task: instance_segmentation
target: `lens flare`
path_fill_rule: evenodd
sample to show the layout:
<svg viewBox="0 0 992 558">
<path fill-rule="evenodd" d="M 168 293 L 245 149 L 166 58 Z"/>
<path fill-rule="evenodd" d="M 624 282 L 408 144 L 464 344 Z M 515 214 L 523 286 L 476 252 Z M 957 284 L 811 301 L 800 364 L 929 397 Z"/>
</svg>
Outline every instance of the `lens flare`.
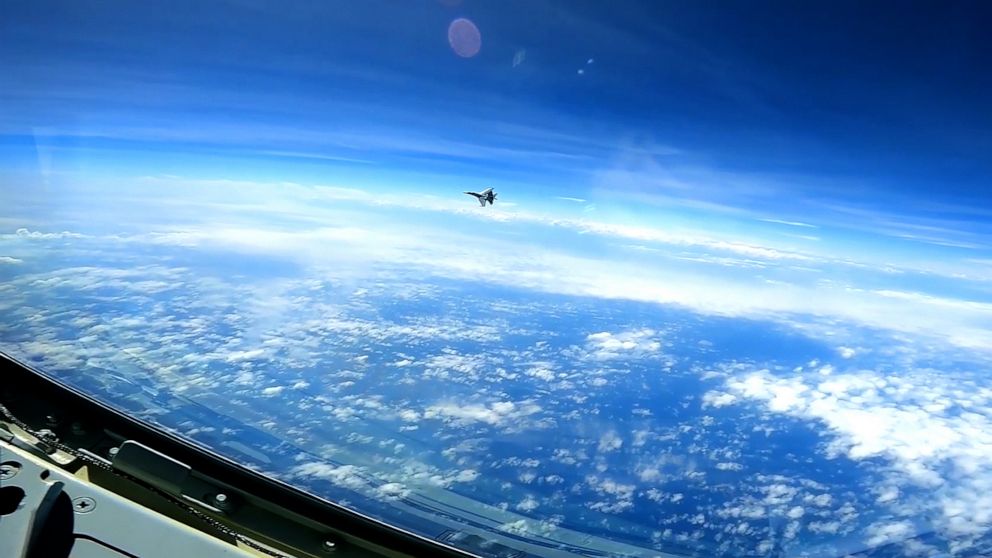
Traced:
<svg viewBox="0 0 992 558">
<path fill-rule="evenodd" d="M 453 51 L 459 56 L 466 58 L 470 58 L 478 54 L 481 48 L 481 35 L 475 24 L 470 20 L 463 18 L 458 18 L 451 22 L 448 29 L 448 37 L 449 43 Z"/>
</svg>

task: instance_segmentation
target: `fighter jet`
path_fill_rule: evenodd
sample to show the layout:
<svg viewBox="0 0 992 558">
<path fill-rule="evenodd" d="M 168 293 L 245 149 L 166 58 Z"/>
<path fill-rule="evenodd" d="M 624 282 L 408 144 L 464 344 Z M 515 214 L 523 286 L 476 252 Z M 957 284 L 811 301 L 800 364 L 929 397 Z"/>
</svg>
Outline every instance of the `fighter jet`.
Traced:
<svg viewBox="0 0 992 558">
<path fill-rule="evenodd" d="M 497 195 L 492 188 L 488 188 L 479 193 L 468 191 L 463 193 L 470 195 L 475 196 L 478 200 L 481 206 L 485 207 L 487 200 L 492 206 Z"/>
</svg>

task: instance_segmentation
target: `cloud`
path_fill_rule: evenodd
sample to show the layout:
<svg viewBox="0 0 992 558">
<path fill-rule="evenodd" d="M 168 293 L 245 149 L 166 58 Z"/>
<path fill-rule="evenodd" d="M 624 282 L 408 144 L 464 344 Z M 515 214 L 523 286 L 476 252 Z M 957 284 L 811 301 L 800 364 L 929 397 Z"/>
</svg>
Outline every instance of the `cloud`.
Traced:
<svg viewBox="0 0 992 558">
<path fill-rule="evenodd" d="M 849 322 L 863 316 L 919 334 L 921 322 L 958 334 L 982 323 L 991 308 L 904 289 L 862 289 L 842 282 L 812 287 L 785 281 L 760 290 L 744 278 L 666 275 L 667 269 L 600 254 L 579 257 L 564 250 L 495 242 L 492 252 L 479 257 L 456 236 L 446 240 L 413 229 L 397 240 L 398 230 L 359 220 L 361 231 L 379 231 L 373 239 L 323 223 L 312 230 L 246 231 L 248 227 L 224 227 L 217 237 L 209 229 L 143 234 L 130 239 L 85 239 L 113 258 L 116 242 L 141 242 L 169 256 L 211 255 L 231 243 L 252 256 L 280 254 L 306 263 L 294 277 L 249 281 L 215 276 L 201 268 L 186 269 L 155 266 L 83 267 L 19 276 L 3 287 L 3 294 L 46 293 L 83 303 L 103 294 L 101 288 L 118 288 L 117 307 L 133 307 L 105 323 L 85 325 L 84 338 L 108 330 L 115 336 L 92 339 L 153 351 L 189 338 L 179 376 L 188 390 L 218 382 L 206 365 L 244 367 L 237 376 L 245 392 L 268 395 L 266 364 L 252 362 L 278 357 L 287 386 L 330 354 L 342 357 L 314 389 L 328 389 L 325 401 L 302 401 L 357 429 L 368 420 L 401 420 L 448 439 L 493 428 L 529 429 L 566 407 L 562 401 L 576 401 L 588 420 L 605 409 L 585 386 L 619 378 L 588 375 L 578 381 L 571 364 L 589 367 L 590 361 L 557 362 L 543 354 L 490 351 L 518 339 L 513 331 L 532 316 L 554 315 L 554 309 L 540 303 L 510 319 L 506 307 L 486 307 L 484 324 L 447 314 L 407 320 L 375 314 L 384 292 L 392 293 L 393 307 L 429 308 L 452 292 L 418 292 L 416 282 L 445 284 L 447 278 L 472 279 L 479 293 L 487 293 L 486 281 L 527 290 L 682 303 L 690 309 L 725 315 L 761 316 L 794 326 L 794 331 L 824 331 L 824 359 L 845 358 L 829 364 L 810 364 L 785 378 L 759 364 L 723 371 L 724 385 L 702 397 L 703 408 L 754 405 L 764 413 L 816 421 L 825 434 L 823 447 L 833 456 L 855 459 L 862 463 L 893 462 L 891 486 L 901 490 L 912 482 L 929 487 L 943 480 L 934 495 L 949 530 L 971 534 L 984 525 L 986 485 L 959 480 L 968 473 L 980 480 L 989 466 L 983 441 L 988 405 L 981 389 L 964 398 L 928 370 L 914 376 L 900 350 L 930 351 L 942 363 L 948 346 L 910 336 L 858 339 L 864 333 Z M 548 338 L 575 351 L 557 356 L 593 359 L 592 367 L 625 366 L 631 359 L 663 354 L 663 346 L 682 346 L 678 327 L 661 331 L 617 321 Z M 407 361 L 407 367 L 388 371 L 405 380 L 449 380 L 453 392 L 395 402 L 349 397 L 373 378 L 382 363 Z M 638 447 L 634 432 L 605 427 L 582 439 L 607 457 L 582 455 L 574 446 L 551 461 L 588 471 L 624 459 Z M 828 495 L 807 493 L 784 481 L 766 484 L 755 508 L 739 508 L 742 515 L 773 510 L 786 516 L 798 507 L 807 521 Z M 485 469 L 481 450 L 459 454 L 457 469 L 422 471 L 387 479 L 400 485 L 378 493 L 384 498 L 404 494 L 405 487 L 450 485 Z M 632 479 L 605 468 L 595 476 L 613 475 L 612 485 L 603 481 L 589 502 L 597 511 L 620 514 L 634 505 L 623 486 L 634 486 Z M 35 337 L 28 353 L 68 359 L 61 364 L 116 366 L 101 353 L 80 352 L 53 338 Z M 529 381 L 527 395 L 489 382 L 497 363 L 516 373 L 551 382 L 557 373 L 574 381 L 544 385 Z M 198 317 L 169 320 L 147 301 L 171 302 L 174 309 L 197 308 Z M 335 468 L 321 476 L 339 485 L 359 482 L 363 471 Z M 666 468 L 638 462 L 640 482 L 656 483 L 667 478 Z M 686 437 L 686 444 L 709 456 L 705 430 L 697 428 Z M 334 265 L 342 255 L 376 263 L 351 276 L 351 267 Z M 857 371 L 876 355 L 899 370 Z M 713 465 L 729 474 L 740 465 L 736 456 L 718 456 Z M 228 345 L 204 334 L 217 326 L 232 327 Z M 374 445 L 371 436 L 354 432 L 353 444 Z M 403 255 L 402 265 L 382 266 L 393 253 Z M 144 331 L 164 336 L 160 344 L 138 336 Z M 857 360 L 844 357 L 849 344 L 857 347 Z M 148 358 L 168 363 L 167 349 Z M 816 516 L 825 533 L 834 520 Z M 486 351 L 473 351 L 474 343 L 486 343 Z M 912 429 L 919 440 L 912 440 L 901 429 Z M 353 297 L 358 283 L 366 292 Z M 523 496 L 515 493 L 508 506 Z"/>
<path fill-rule="evenodd" d="M 868 536 L 866 543 L 872 547 L 877 547 L 894 542 L 901 542 L 917 533 L 911 521 L 900 521 L 898 522 L 879 523 L 869 526 L 867 530 Z"/>
<path fill-rule="evenodd" d="M 637 330 L 632 330 L 615 333 L 607 332 L 600 332 L 587 335 L 586 340 L 587 353 L 589 357 L 598 360 L 609 360 L 623 357 L 627 358 L 632 357 L 644 356 L 657 353 L 661 350 L 661 343 L 657 339 L 657 331 L 648 328 Z"/>
<path fill-rule="evenodd" d="M 362 468 L 352 465 L 335 465 L 323 462 L 307 462 L 293 467 L 288 473 L 293 476 L 315 478 L 329 481 L 338 486 L 354 490 L 365 490 L 369 488 L 369 482 L 365 479 L 366 474 Z"/>
<path fill-rule="evenodd" d="M 13 235 L 8 234 L 0 235 L 0 239 L 5 240 L 15 238 L 19 239 L 42 240 L 62 239 L 71 238 L 83 238 L 84 235 L 77 233 L 66 231 L 51 233 L 45 233 L 38 231 L 31 231 L 25 228 L 18 228 Z"/>
<path fill-rule="evenodd" d="M 704 394 L 702 398 L 702 406 L 704 409 L 708 407 L 713 407 L 717 408 L 734 404 L 737 400 L 736 396 L 730 393 L 724 393 L 713 391 L 709 391 Z"/>
<path fill-rule="evenodd" d="M 539 502 L 531 496 L 527 496 L 526 498 L 517 504 L 516 504 L 515 508 L 525 513 L 529 513 L 532 512 L 538 508 Z"/>
<path fill-rule="evenodd" d="M 487 356 L 482 354 L 465 355 L 453 352 L 432 356 L 426 359 L 424 363 L 425 374 L 441 378 L 464 377 L 472 379 L 477 378 L 486 368 Z"/>
<path fill-rule="evenodd" d="M 615 431 L 611 430 L 605 433 L 600 437 L 597 448 L 600 453 L 607 453 L 612 452 L 621 448 L 623 444 L 623 440 Z"/>
<path fill-rule="evenodd" d="M 197 180 L 181 181 L 182 185 L 198 184 L 214 190 L 223 190 L 235 187 L 239 190 L 239 199 L 243 199 L 253 191 L 258 191 L 260 197 L 277 189 L 281 195 L 280 204 L 297 208 L 296 212 L 320 214 L 321 208 L 312 206 L 314 202 L 349 201 L 372 207 L 389 207 L 448 214 L 478 219 L 565 229 L 582 234 L 592 234 L 619 239 L 634 240 L 678 247 L 692 247 L 774 260 L 790 259 L 804 261 L 813 260 L 812 255 L 766 245 L 744 242 L 732 236 L 722 238 L 704 230 L 677 230 L 562 217 L 538 212 L 517 210 L 509 211 L 496 207 L 481 211 L 460 201 L 428 195 L 402 196 L 337 186 L 305 186 L 293 184 L 269 184 L 240 181 Z M 295 205 L 302 201 L 312 205 L 308 208 Z M 160 179 L 151 180 L 173 184 L 177 181 Z M 582 198 L 562 198 L 576 201 Z"/>
<path fill-rule="evenodd" d="M 555 379 L 555 372 L 547 367 L 545 366 L 535 366 L 525 371 L 525 374 L 532 377 L 548 382 Z"/>
<path fill-rule="evenodd" d="M 840 532 L 843 524 L 839 521 L 811 521 L 805 527 L 815 534 L 823 534 L 834 535 Z"/>
<path fill-rule="evenodd" d="M 479 475 L 478 471 L 474 470 L 461 470 L 451 479 L 455 482 L 468 483 L 473 482 L 478 479 Z"/>
<path fill-rule="evenodd" d="M 443 403 L 430 406 L 425 410 L 423 415 L 425 419 L 439 419 L 457 426 L 464 426 L 476 423 L 482 423 L 497 427 L 505 427 L 513 425 L 519 427 L 524 426 L 517 421 L 542 411 L 541 407 L 532 401 L 526 400 L 521 402 L 501 401 L 488 404 L 471 404 Z"/>
<path fill-rule="evenodd" d="M 900 485 L 936 492 L 926 500 L 927 512 L 941 532 L 965 542 L 988 531 L 992 526 L 992 392 L 975 378 L 928 370 L 910 371 L 887 375 L 866 371 L 837 374 L 826 377 L 816 374 L 780 378 L 765 370 L 759 370 L 728 379 L 724 388 L 742 401 L 750 400 L 760 403 L 770 412 L 818 422 L 826 429 L 828 455 L 841 455 L 856 461 L 881 458 L 888 461 L 886 488 L 875 500 L 880 505 L 901 505 Z M 884 541 L 905 534 L 908 528 L 904 522 L 878 526 L 870 538 Z"/>
<path fill-rule="evenodd" d="M 680 304 L 705 313 L 734 316 L 747 316 L 795 322 L 790 315 L 798 313 L 850 320 L 866 325 L 946 338 L 959 346 L 977 348 L 992 345 L 992 337 L 986 324 L 992 319 L 992 304 L 881 289 L 866 291 L 844 285 L 787 283 L 759 283 L 749 279 L 735 280 L 720 274 L 695 274 L 685 270 L 656 267 L 652 264 L 602 260 L 539 249 L 532 245 L 494 244 L 485 253 L 461 248 L 472 242 L 456 244 L 427 236 L 418 238 L 406 232 L 330 232 L 270 235 L 255 231 L 250 242 L 239 234 L 220 235 L 239 238 L 233 245 L 253 249 L 267 249 L 277 255 L 304 256 L 311 265 L 331 264 L 337 259 L 339 269 L 360 273 L 369 266 L 358 262 L 402 261 L 411 268 L 423 268 L 455 279 L 474 279 L 557 293 Z M 324 247 L 330 241 L 337 247 L 330 253 Z"/>
<path fill-rule="evenodd" d="M 411 494 L 411 490 L 400 483 L 386 483 L 375 488 L 380 499 L 388 501 L 405 498 Z"/>
<path fill-rule="evenodd" d="M 14 265 L 23 263 L 24 260 L 8 256 L 0 256 L 0 264 L 10 264 Z"/>
<path fill-rule="evenodd" d="M 759 219 L 759 221 L 770 223 L 779 224 L 795 227 L 810 228 L 820 228 L 814 225 L 807 223 L 795 221 L 789 221 L 776 219 L 764 218 L 763 219 Z"/>
<path fill-rule="evenodd" d="M 160 230 L 130 235 L 86 238 L 99 250 L 120 241 L 259 255 L 294 261 L 308 269 L 362 277 L 400 261 L 406 269 L 457 279 L 470 279 L 547 292 L 682 305 L 702 313 L 776 320 L 792 325 L 810 321 L 795 319 L 796 314 L 843 321 L 943 339 L 956 345 L 975 349 L 992 346 L 992 303 L 943 292 L 939 294 L 889 288 L 861 288 L 857 282 L 878 283 L 879 262 L 860 263 L 843 255 L 825 256 L 762 243 L 747 242 L 727 234 L 617 224 L 519 211 L 497 210 L 480 212 L 453 201 L 430 196 L 397 196 L 345 187 L 222 181 L 197 181 L 159 178 L 154 185 L 179 189 L 192 209 L 200 198 L 218 199 L 212 204 L 243 226 L 197 224 L 195 215 L 182 230 Z M 475 236 L 458 232 L 465 224 L 452 225 L 450 219 L 497 220 L 506 225 L 489 232 L 498 236 L 507 230 L 526 230 L 527 235 L 542 239 L 559 228 L 573 234 L 595 234 L 605 239 L 636 240 L 657 251 L 638 255 L 578 250 L 576 242 L 548 243 L 544 246 L 510 237 L 488 244 L 486 251 L 478 250 Z M 402 223 L 419 212 L 442 213 L 444 218 L 412 228 Z M 826 280 L 820 275 L 838 264 L 852 268 L 845 281 Z M 258 224 L 258 211 L 286 216 L 285 225 Z M 760 276 L 726 271 L 743 267 L 767 270 Z M 343 222 L 361 224 L 352 226 L 328 226 Z M 237 196 L 221 195 L 236 190 Z"/>
<path fill-rule="evenodd" d="M 224 355 L 224 359 L 228 362 L 237 362 L 255 359 L 265 356 L 268 352 L 264 349 L 256 349 L 233 351 L 229 352 Z"/>
<path fill-rule="evenodd" d="M 633 501 L 636 485 L 621 483 L 609 478 L 590 475 L 585 478 L 585 484 L 597 494 L 601 496 L 606 496 L 610 499 L 589 503 L 588 508 L 605 513 L 612 514 L 621 513 L 633 508 Z"/>
</svg>

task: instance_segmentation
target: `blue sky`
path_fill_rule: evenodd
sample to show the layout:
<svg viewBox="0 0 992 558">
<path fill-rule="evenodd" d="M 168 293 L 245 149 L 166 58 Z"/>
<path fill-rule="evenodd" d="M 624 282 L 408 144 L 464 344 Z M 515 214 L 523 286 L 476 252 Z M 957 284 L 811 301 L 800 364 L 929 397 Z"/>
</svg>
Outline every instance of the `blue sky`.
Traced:
<svg viewBox="0 0 992 558">
<path fill-rule="evenodd" d="M 675 2 L 364 2 L 355 5 L 330 2 L 276 3 L 243 1 L 157 5 L 109 2 L 83 6 L 72 2 L 19 3 L 9 8 L 2 24 L 0 68 L 4 75 L 2 127 L 5 160 L 24 154 L 11 147 L 25 141 L 93 149 L 78 155 L 128 170 L 127 163 L 166 167 L 177 155 L 188 170 L 237 172 L 222 161 L 251 159 L 245 174 L 265 165 L 309 177 L 358 175 L 374 181 L 392 173 L 434 175 L 544 192 L 575 188 L 622 200 L 642 196 L 697 198 L 732 206 L 761 204 L 813 213 L 824 200 L 918 211 L 920 199 L 974 207 L 988 201 L 992 122 L 987 95 L 992 79 L 984 68 L 992 47 L 987 31 L 992 10 L 978 2 L 885 4 L 746 2 L 700 5 Z M 456 17 L 468 17 L 478 24 L 484 45 L 475 58 L 458 58 L 446 42 L 446 25 Z M 624 181 L 602 177 L 609 170 L 625 170 Z M 689 193 L 671 183 L 688 183 Z"/>
<path fill-rule="evenodd" d="M 350 215 L 337 211 L 333 225 L 366 219 L 370 206 L 383 230 L 458 226 L 468 235 L 526 236 L 582 256 L 622 257 L 658 265 L 648 249 L 592 239 L 690 246 L 733 256 L 813 262 L 839 278 L 864 283 L 849 267 L 897 269 L 887 288 L 982 303 L 992 301 L 992 211 L 987 186 L 992 180 L 992 113 L 988 99 L 989 9 L 978 3 L 881 5 L 742 2 L 708 6 L 681 3 L 447 2 L 303 2 L 289 6 L 266 2 L 135 4 L 30 3 L 13 6 L 0 25 L 0 158 L 5 230 L 108 232 L 107 227 L 175 227 L 195 222 L 226 230 L 271 224 L 272 214 L 234 214 L 251 204 L 268 208 L 296 206 L 286 214 L 310 224 L 330 210 L 306 205 L 316 198 L 330 204 L 387 197 Z M 461 58 L 447 43 L 447 26 L 461 16 L 476 22 L 483 41 L 477 57 Z M 493 185 L 501 200 L 483 216 L 460 191 Z M 429 216 L 404 212 L 397 202 L 405 195 Z M 462 211 L 501 225 L 464 225 Z M 285 182 L 329 189 L 282 188 Z"/>
</svg>

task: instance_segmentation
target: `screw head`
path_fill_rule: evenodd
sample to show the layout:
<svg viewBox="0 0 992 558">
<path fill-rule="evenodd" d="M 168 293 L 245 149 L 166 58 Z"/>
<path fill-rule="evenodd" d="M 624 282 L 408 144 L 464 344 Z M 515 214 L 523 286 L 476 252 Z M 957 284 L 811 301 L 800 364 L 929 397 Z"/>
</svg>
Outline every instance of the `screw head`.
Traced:
<svg viewBox="0 0 992 558">
<path fill-rule="evenodd" d="M 112 458 L 116 456 L 119 451 L 119 447 L 111 447 L 108 451 L 108 456 Z"/>
<path fill-rule="evenodd" d="M 75 513 L 84 514 L 92 512 L 96 506 L 96 501 L 89 497 L 77 497 L 72 500 L 73 509 Z"/>
<path fill-rule="evenodd" d="M 0 480 L 7 480 L 12 478 L 17 475 L 21 467 L 20 463 L 11 461 L 0 464 Z"/>
<path fill-rule="evenodd" d="M 213 498 L 213 502 L 216 507 L 222 510 L 227 511 L 231 508 L 232 504 L 232 499 L 227 494 L 223 493 L 217 493 Z"/>
</svg>

